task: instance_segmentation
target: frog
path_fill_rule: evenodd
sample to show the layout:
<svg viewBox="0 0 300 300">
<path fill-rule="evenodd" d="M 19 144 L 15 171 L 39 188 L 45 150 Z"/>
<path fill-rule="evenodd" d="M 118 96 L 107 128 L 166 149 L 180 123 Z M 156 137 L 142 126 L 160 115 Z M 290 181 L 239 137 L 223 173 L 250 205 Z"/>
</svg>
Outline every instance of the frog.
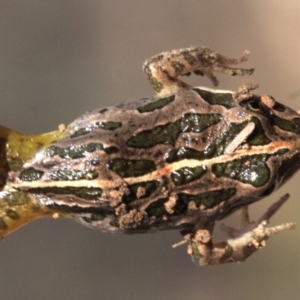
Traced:
<svg viewBox="0 0 300 300">
<path fill-rule="evenodd" d="M 39 135 L 26 135 L 5 127 L 0 126 L 0 235 L 4 237 L 16 229 L 38 218 L 48 217 L 72 219 L 88 227 L 111 233 L 146 233 L 164 230 L 179 230 L 183 239 L 173 246 L 187 244 L 187 252 L 198 265 L 205 266 L 234 262 L 241 262 L 266 245 L 266 241 L 275 234 L 295 227 L 295 223 L 290 222 L 271 227 L 267 225 L 271 218 L 287 200 L 289 195 L 285 195 L 271 205 L 255 222 L 250 222 L 248 206 L 271 194 L 286 182 L 300 168 L 300 113 L 278 102 L 270 95 L 256 95 L 257 84 L 244 84 L 235 91 L 203 87 L 194 87 L 181 80 L 180 76 L 187 76 L 192 73 L 209 78 L 215 88 L 219 83 L 214 71 L 233 76 L 246 76 L 254 73 L 254 68 L 247 69 L 232 67 L 248 60 L 250 52 L 246 50 L 240 58 L 232 58 L 218 53 L 206 47 L 194 46 L 160 53 L 146 60 L 143 65 L 145 75 L 155 92 L 154 96 L 122 102 L 108 107 L 88 111 L 67 126 L 61 124 L 57 130 Z M 238 210 L 241 210 L 241 227 L 236 229 L 221 225 L 229 238 L 220 242 L 213 242 L 214 225 Z"/>
</svg>

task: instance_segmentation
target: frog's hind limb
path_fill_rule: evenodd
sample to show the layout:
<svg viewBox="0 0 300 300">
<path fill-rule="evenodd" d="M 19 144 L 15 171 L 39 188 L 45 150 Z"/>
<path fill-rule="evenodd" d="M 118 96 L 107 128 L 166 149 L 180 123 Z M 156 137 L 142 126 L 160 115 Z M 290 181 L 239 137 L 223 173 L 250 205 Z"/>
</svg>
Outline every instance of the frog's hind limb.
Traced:
<svg viewBox="0 0 300 300">
<path fill-rule="evenodd" d="M 200 229 L 196 230 L 194 233 L 186 234 L 184 237 L 187 242 L 189 242 L 188 248 L 188 252 L 192 257 L 193 261 L 197 262 L 200 266 L 213 265 L 231 262 L 241 262 L 245 260 L 258 250 L 264 247 L 268 238 L 278 233 L 295 227 L 295 223 L 286 223 L 271 227 L 266 227 L 271 218 L 289 198 L 289 194 L 286 194 L 268 208 L 268 209 L 256 222 L 250 222 L 248 211 L 248 207 L 242 207 L 241 224 L 241 229 L 234 229 L 222 224 L 222 230 L 226 232 L 230 237 L 228 240 L 216 243 L 213 243 L 212 238 L 212 233 L 214 224 L 208 228 Z M 178 243 L 176 246 L 182 243 Z"/>
<path fill-rule="evenodd" d="M 214 86 L 218 85 L 219 81 L 213 73 L 214 71 L 223 73 L 231 76 L 240 75 L 250 75 L 254 72 L 254 68 L 248 69 L 230 67 L 230 65 L 235 65 L 247 61 L 250 53 L 247 49 L 240 58 L 231 58 L 220 54 L 206 47 L 195 46 L 197 47 L 186 48 L 163 52 L 160 54 L 154 56 L 144 62 L 143 69 L 148 80 L 159 96 L 163 96 L 168 94 L 177 92 L 179 89 L 189 87 L 189 85 L 178 79 L 179 76 L 188 75 L 192 72 L 198 75 L 206 75 L 212 82 Z"/>
</svg>

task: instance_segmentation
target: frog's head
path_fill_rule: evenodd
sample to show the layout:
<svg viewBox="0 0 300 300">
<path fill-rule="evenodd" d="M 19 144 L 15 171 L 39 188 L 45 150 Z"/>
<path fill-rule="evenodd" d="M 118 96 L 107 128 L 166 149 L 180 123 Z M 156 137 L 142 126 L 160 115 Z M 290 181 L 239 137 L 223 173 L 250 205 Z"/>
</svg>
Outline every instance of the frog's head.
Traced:
<svg viewBox="0 0 300 300">
<path fill-rule="evenodd" d="M 256 149 L 262 154 L 269 156 L 266 166 L 269 170 L 269 174 L 273 179 L 275 183 L 275 188 L 277 188 L 289 178 L 300 168 L 300 114 L 292 109 L 278 102 L 272 97 L 267 95 L 259 96 L 255 95 L 238 103 L 243 110 L 248 112 L 249 122 L 253 124 L 246 138 L 246 142 L 250 147 L 249 151 Z"/>
</svg>

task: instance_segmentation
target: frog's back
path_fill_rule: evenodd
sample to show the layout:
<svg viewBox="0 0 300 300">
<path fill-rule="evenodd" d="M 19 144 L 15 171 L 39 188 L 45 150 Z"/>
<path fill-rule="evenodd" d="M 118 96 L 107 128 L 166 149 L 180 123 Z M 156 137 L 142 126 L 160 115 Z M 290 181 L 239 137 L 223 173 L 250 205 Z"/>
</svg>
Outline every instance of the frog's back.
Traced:
<svg viewBox="0 0 300 300">
<path fill-rule="evenodd" d="M 117 105 L 88 112 L 70 124 L 66 130 L 64 139 L 51 145 L 36 155 L 34 159 L 26 164 L 12 183 L 22 182 L 20 188 L 25 189 L 47 204 L 53 204 L 68 208 L 77 207 L 78 212 L 77 217 L 83 221 L 87 219 L 86 214 L 92 212 L 104 216 L 101 221 L 93 222 L 89 219 L 89 225 L 104 228 L 100 223 L 107 224 L 106 217 L 118 223 L 119 229 L 126 230 L 143 231 L 209 224 L 224 217 L 240 207 L 255 201 L 268 194 L 276 187 L 276 180 L 270 175 L 279 173 L 276 158 L 282 149 L 275 148 L 267 155 L 261 152 L 261 147 L 266 147 L 273 142 L 272 130 L 262 114 L 249 109 L 248 101 L 260 101 L 260 97 L 252 96 L 244 105 L 233 99 L 234 92 L 201 88 L 186 88 L 167 96 L 136 100 Z M 256 135 L 251 134 L 255 127 Z M 116 231 L 114 225 L 111 230 Z M 132 217 L 135 213 L 140 215 Z"/>
</svg>

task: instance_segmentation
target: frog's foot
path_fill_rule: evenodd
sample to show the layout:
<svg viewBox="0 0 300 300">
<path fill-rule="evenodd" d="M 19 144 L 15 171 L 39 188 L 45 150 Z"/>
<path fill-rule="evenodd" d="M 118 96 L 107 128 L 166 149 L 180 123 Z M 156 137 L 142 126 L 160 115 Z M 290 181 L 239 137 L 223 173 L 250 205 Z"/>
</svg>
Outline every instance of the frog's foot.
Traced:
<svg viewBox="0 0 300 300">
<path fill-rule="evenodd" d="M 239 87 L 237 92 L 232 95 L 233 96 L 233 100 L 237 101 L 241 101 L 249 99 L 252 97 L 253 97 L 253 95 L 252 91 L 256 90 L 259 87 L 258 84 L 248 83 L 249 84 L 244 84 Z"/>
<path fill-rule="evenodd" d="M 201 47 L 197 46 L 195 47 L 185 48 L 159 54 L 149 59 L 144 62 L 143 69 L 150 83 L 159 95 L 162 96 L 175 92 L 184 87 L 189 87 L 189 85 L 179 80 L 177 76 L 188 75 L 192 72 L 198 75 L 206 75 L 216 87 L 219 82 L 212 72 L 215 71 L 227 74 L 231 76 L 240 75 L 250 75 L 254 72 L 253 68 L 249 69 L 235 68 L 230 67 L 230 65 L 238 64 L 248 60 L 250 52 L 246 50 L 241 58 L 231 58 L 217 53 L 206 47 Z"/>
<path fill-rule="evenodd" d="M 200 266 L 208 265 L 212 265 L 231 262 L 241 262 L 245 260 L 255 252 L 266 245 L 266 240 L 273 235 L 278 233 L 295 227 L 295 223 L 287 223 L 272 227 L 267 227 L 269 220 L 288 198 L 288 193 L 271 206 L 269 208 L 256 222 L 250 222 L 247 207 L 242 208 L 241 228 L 237 230 L 223 225 L 223 230 L 226 231 L 231 238 L 226 241 L 215 243 L 212 242 L 212 232 L 213 226 L 208 229 L 198 229 L 195 233 L 184 237 L 189 240 L 188 252 L 192 257 L 194 261 L 198 262 Z"/>
</svg>

